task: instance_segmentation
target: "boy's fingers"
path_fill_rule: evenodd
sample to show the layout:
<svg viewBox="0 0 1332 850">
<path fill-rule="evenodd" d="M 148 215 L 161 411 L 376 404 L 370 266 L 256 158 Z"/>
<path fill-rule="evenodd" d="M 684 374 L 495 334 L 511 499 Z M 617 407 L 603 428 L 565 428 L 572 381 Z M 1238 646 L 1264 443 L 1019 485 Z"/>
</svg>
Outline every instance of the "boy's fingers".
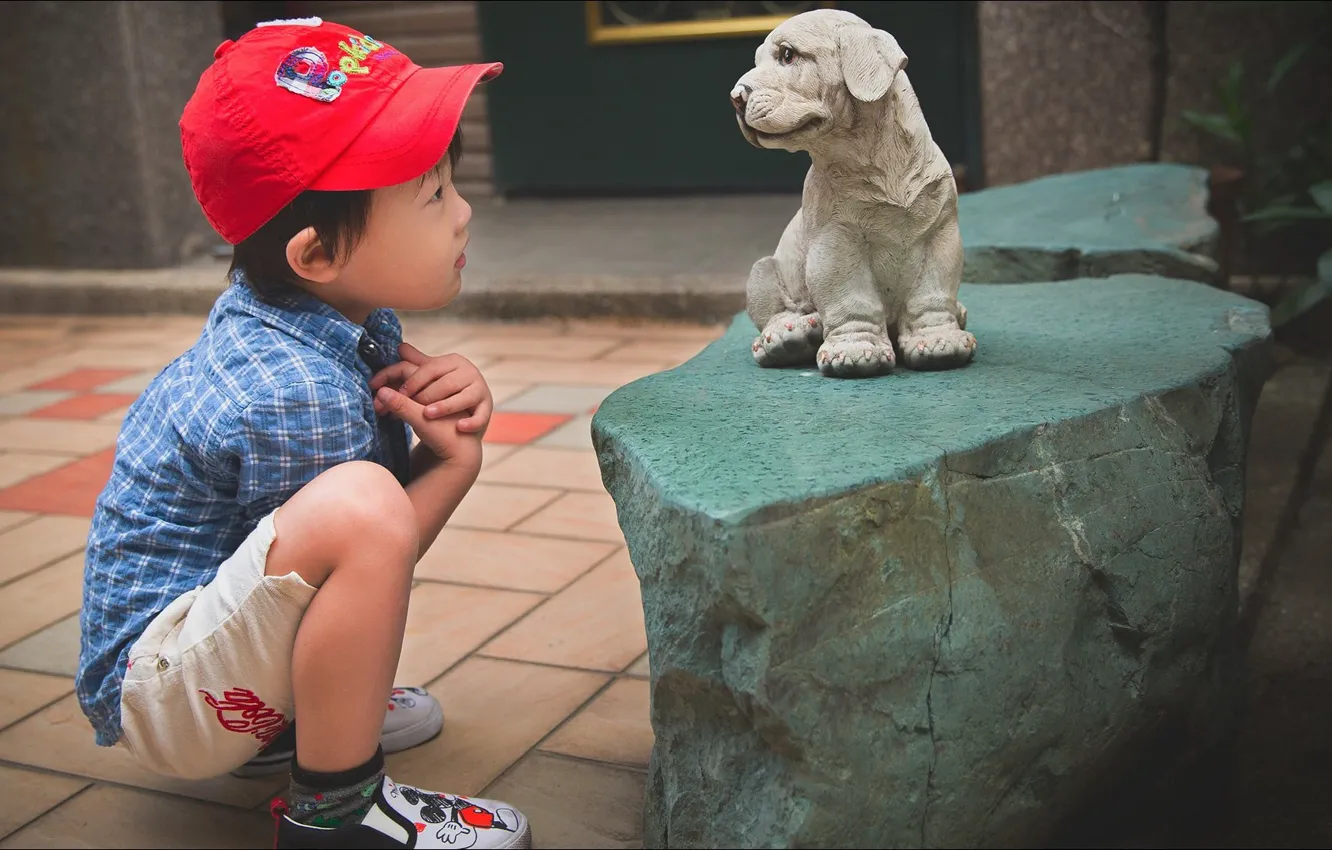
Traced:
<svg viewBox="0 0 1332 850">
<path fill-rule="evenodd" d="M 399 354 L 402 359 L 416 366 L 422 366 L 429 358 L 409 343 L 403 341 L 399 347 Z"/>
<path fill-rule="evenodd" d="M 472 409 L 482 400 L 482 395 L 475 385 L 470 385 L 457 392 L 449 395 L 442 395 L 437 399 L 421 399 L 422 403 L 427 405 L 426 410 L 426 418 L 437 418 Z M 429 389 L 433 391 L 436 384 Z"/>
<path fill-rule="evenodd" d="M 382 369 L 372 377 L 369 385 L 372 391 L 377 391 L 379 387 L 391 384 L 399 384 L 413 373 L 418 367 L 406 361 L 402 361 Z"/>
<path fill-rule="evenodd" d="M 416 399 L 419 393 L 453 371 L 455 367 L 444 361 L 435 360 L 420 367 L 405 381 L 399 389 L 403 394 Z M 428 403 L 429 399 L 417 399 L 423 404 Z"/>
<path fill-rule="evenodd" d="M 388 387 L 383 387 L 378 390 L 376 397 L 389 412 L 406 422 L 415 429 L 424 422 L 423 408 L 410 398 Z"/>
<path fill-rule="evenodd" d="M 480 430 L 488 424 L 493 403 L 488 399 L 483 398 L 478 404 L 471 416 L 459 421 L 458 425 L 459 429 L 468 432 Z"/>
<path fill-rule="evenodd" d="M 455 374 L 446 376 L 437 380 L 413 396 L 420 404 L 427 405 L 451 399 L 459 395 L 466 394 L 471 400 L 470 404 L 475 404 L 479 397 L 472 394 L 474 384 L 462 377 Z"/>
</svg>

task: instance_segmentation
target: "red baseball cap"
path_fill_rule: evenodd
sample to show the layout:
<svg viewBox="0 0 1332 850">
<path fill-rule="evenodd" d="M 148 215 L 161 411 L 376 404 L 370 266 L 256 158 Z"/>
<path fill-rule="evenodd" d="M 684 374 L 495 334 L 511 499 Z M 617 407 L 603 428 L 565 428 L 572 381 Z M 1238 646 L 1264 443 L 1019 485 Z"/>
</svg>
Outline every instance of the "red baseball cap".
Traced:
<svg viewBox="0 0 1332 850">
<path fill-rule="evenodd" d="M 468 97 L 478 83 L 495 78 L 503 69 L 501 62 L 423 69 L 391 46 L 347 27 L 314 17 L 262 23 L 236 41 L 223 41 L 184 109 L 180 123 L 183 157 L 196 196 L 208 220 L 224 239 L 234 245 L 249 237 L 305 190 L 349 191 L 382 188 L 419 177 L 441 160 L 458 127 Z"/>
</svg>

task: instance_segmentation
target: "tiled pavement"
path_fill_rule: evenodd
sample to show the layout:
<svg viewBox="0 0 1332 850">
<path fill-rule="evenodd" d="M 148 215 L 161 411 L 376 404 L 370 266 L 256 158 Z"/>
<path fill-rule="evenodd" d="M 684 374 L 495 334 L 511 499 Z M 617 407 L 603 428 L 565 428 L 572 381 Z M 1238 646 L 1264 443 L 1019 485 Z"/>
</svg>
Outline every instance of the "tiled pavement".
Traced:
<svg viewBox="0 0 1332 850">
<path fill-rule="evenodd" d="M 436 790 L 501 797 L 530 812 L 541 847 L 640 847 L 643 778 L 651 742 L 644 629 L 637 584 L 590 442 L 589 417 L 606 394 L 621 384 L 683 362 L 720 333 L 721 328 L 587 323 L 509 326 L 406 319 L 407 339 L 429 353 L 456 351 L 473 359 L 489 379 L 497 403 L 480 480 L 417 569 L 398 681 L 427 686 L 445 705 L 446 729 L 434 742 L 388 758 L 393 776 Z M 72 695 L 83 553 L 93 503 L 108 474 L 119 424 L 127 406 L 157 372 L 196 339 L 200 318 L 93 319 L 24 317 L 0 319 L 0 800 L 0 848 L 40 846 L 262 847 L 272 843 L 267 802 L 286 785 L 286 777 L 175 782 L 142 772 L 119 750 L 98 749 Z"/>
</svg>

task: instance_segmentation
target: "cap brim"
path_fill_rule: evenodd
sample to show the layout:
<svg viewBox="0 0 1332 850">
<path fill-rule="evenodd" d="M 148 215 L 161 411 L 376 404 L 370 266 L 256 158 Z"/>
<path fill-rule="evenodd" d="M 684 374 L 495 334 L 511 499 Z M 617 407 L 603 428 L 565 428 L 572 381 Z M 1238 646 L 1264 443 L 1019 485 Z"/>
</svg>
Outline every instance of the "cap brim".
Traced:
<svg viewBox="0 0 1332 850">
<path fill-rule="evenodd" d="M 478 83 L 496 78 L 503 69 L 502 63 L 483 63 L 458 66 L 420 69 L 407 79 L 388 101 L 382 110 L 334 163 L 310 185 L 310 189 L 325 191 L 345 191 L 375 189 L 403 183 L 421 176 L 441 160 L 455 135 L 468 99 Z"/>
</svg>

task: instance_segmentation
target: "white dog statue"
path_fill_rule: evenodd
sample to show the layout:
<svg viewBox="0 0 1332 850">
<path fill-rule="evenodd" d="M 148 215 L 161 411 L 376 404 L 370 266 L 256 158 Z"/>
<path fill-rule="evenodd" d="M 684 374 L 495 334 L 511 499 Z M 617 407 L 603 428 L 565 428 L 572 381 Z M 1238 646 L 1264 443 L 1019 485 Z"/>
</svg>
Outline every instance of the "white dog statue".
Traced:
<svg viewBox="0 0 1332 850">
<path fill-rule="evenodd" d="M 957 301 L 964 256 L 957 218 L 957 189 L 951 166 L 932 137 L 906 72 L 907 58 L 894 37 L 846 11 L 819 8 L 789 18 L 771 32 L 756 53 L 755 66 L 738 80 L 731 94 L 740 130 L 751 144 L 761 148 L 808 152 L 812 162 L 804 183 L 802 206 L 783 232 L 774 255 L 757 260 L 747 282 L 748 313 L 760 332 L 751 349 L 762 368 L 817 364 L 824 376 L 867 377 L 891 372 L 896 364 L 895 343 L 905 366 L 917 370 L 957 368 L 971 361 L 978 343 L 966 329 L 966 309 Z"/>
</svg>

